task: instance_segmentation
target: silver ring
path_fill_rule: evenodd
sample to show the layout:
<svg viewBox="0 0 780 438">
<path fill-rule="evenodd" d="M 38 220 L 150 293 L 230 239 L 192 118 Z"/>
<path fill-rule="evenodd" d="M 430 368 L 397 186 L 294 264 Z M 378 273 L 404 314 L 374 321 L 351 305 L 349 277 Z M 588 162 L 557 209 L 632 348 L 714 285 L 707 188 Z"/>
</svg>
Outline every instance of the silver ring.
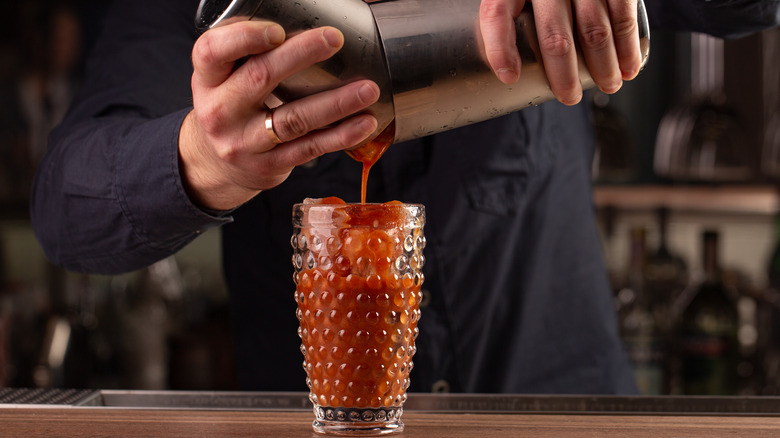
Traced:
<svg viewBox="0 0 780 438">
<path fill-rule="evenodd" d="M 268 109 L 265 121 L 265 128 L 269 138 L 273 144 L 279 144 L 283 143 L 276 133 L 273 126 L 273 110 Z"/>
</svg>

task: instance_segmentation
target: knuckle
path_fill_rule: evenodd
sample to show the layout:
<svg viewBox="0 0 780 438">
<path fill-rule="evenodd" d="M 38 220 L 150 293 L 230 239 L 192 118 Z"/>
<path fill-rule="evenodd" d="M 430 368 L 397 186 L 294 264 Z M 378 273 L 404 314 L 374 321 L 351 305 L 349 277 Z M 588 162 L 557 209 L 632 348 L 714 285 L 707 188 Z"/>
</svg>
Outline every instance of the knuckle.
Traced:
<svg viewBox="0 0 780 438">
<path fill-rule="evenodd" d="M 350 99 L 346 97 L 341 97 L 332 101 L 332 106 L 331 110 L 333 114 L 340 118 L 347 115 L 353 111 L 357 105 Z M 357 99 L 355 97 L 355 102 Z"/>
<path fill-rule="evenodd" d="M 246 74 L 246 79 L 249 83 L 246 85 L 252 89 L 257 89 L 255 88 L 264 89 L 271 88 L 271 76 L 268 65 L 263 57 L 255 56 L 245 63 L 244 66 Z"/>
<path fill-rule="evenodd" d="M 612 32 L 608 26 L 600 25 L 585 26 L 581 31 L 581 41 L 583 48 L 592 49 L 602 49 L 607 47 L 612 41 Z"/>
<path fill-rule="evenodd" d="M 322 144 L 318 141 L 312 141 L 307 143 L 304 149 L 303 155 L 300 161 L 303 162 L 307 162 L 326 153 L 326 151 Z"/>
<path fill-rule="evenodd" d="M 280 135 L 280 137 L 287 138 L 297 138 L 305 135 L 308 131 L 308 124 L 303 114 L 298 111 L 292 109 L 284 113 L 284 114 L 277 123 L 277 131 Z"/>
<path fill-rule="evenodd" d="M 543 52 L 553 56 L 558 56 L 562 57 L 571 53 L 574 47 L 574 44 L 571 35 L 565 32 L 557 31 L 553 31 L 543 36 L 540 42 L 540 47 Z"/>
<path fill-rule="evenodd" d="M 197 113 L 199 122 L 205 132 L 212 133 L 218 132 L 225 126 L 228 121 L 227 112 L 221 102 L 215 101 L 205 103 L 199 107 Z"/>
<path fill-rule="evenodd" d="M 490 21 L 500 19 L 505 16 L 509 13 L 507 6 L 504 2 L 491 0 L 483 0 L 480 5 L 479 13 L 482 19 Z"/>
<path fill-rule="evenodd" d="M 210 33 L 206 32 L 197 39 L 193 47 L 192 54 L 193 62 L 197 68 L 198 67 L 214 63 L 217 59 L 215 43 L 216 44 L 214 37 L 213 39 Z"/>
<path fill-rule="evenodd" d="M 311 30 L 302 35 L 300 39 L 290 40 L 286 47 L 289 58 L 312 63 L 323 61 L 331 57 L 338 50 L 330 47 L 321 33 L 315 30 Z"/>
<path fill-rule="evenodd" d="M 631 18 L 627 18 L 614 22 L 612 25 L 612 30 L 614 34 L 617 38 L 628 38 L 638 33 L 638 26 L 637 21 Z"/>
</svg>

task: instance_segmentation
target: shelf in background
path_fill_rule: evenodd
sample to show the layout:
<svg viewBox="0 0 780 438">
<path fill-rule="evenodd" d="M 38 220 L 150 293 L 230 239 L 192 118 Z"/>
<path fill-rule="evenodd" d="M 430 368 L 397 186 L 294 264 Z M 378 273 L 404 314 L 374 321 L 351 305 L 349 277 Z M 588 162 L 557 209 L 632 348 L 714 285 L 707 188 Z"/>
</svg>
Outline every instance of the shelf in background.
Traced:
<svg viewBox="0 0 780 438">
<path fill-rule="evenodd" d="M 613 207 L 626 210 L 647 210 L 664 207 L 674 210 L 701 212 L 712 212 L 758 214 L 776 214 L 780 209 L 780 199 L 777 188 L 771 185 L 747 186 L 671 186 L 654 185 L 619 186 L 597 185 L 594 189 L 594 202 L 598 208 Z"/>
</svg>

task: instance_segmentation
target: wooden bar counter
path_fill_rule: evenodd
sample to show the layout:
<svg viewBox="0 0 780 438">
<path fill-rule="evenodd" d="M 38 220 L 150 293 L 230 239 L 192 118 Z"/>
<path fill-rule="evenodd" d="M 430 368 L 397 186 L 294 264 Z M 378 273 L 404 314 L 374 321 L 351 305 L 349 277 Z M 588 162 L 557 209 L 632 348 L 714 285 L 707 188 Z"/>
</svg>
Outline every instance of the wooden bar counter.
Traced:
<svg viewBox="0 0 780 438">
<path fill-rule="evenodd" d="M 397 437 L 475 437 L 482 438 L 505 437 L 708 437 L 780 437 L 780 398 L 623 397 L 486 395 L 449 395 L 411 394 L 403 416 L 407 429 Z M 308 437 L 318 436 L 311 429 L 312 415 L 305 393 L 283 393 L 111 391 L 84 391 L 65 394 L 64 390 L 0 390 L 0 437 L 11 437 Z"/>
</svg>

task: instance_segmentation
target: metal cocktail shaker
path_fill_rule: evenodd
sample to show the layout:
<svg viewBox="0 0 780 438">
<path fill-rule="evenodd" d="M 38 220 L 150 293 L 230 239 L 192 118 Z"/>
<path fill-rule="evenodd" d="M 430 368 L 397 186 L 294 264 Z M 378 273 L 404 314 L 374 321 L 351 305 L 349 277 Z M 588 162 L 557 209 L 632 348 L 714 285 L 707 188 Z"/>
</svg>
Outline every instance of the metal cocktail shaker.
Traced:
<svg viewBox="0 0 780 438">
<path fill-rule="evenodd" d="M 504 115 L 554 98 L 542 65 L 530 1 L 516 21 L 517 47 L 522 59 L 522 68 L 519 81 L 511 85 L 504 84 L 495 77 L 486 61 L 479 31 L 478 12 L 480 0 L 382 0 L 369 3 L 358 0 L 201 0 L 195 24 L 201 31 L 237 20 L 263 19 L 279 23 L 289 35 L 311 28 L 327 25 L 340 29 L 345 37 L 344 47 L 337 55 L 282 82 L 273 93 L 283 103 L 359 79 L 372 79 L 381 89 L 380 100 L 368 109 L 378 120 L 377 135 L 395 119 L 395 143 L 428 135 Z M 649 54 L 649 27 L 643 1 L 639 0 L 637 10 L 643 66 Z M 594 83 L 580 55 L 580 78 L 584 88 L 592 88 Z"/>
</svg>

